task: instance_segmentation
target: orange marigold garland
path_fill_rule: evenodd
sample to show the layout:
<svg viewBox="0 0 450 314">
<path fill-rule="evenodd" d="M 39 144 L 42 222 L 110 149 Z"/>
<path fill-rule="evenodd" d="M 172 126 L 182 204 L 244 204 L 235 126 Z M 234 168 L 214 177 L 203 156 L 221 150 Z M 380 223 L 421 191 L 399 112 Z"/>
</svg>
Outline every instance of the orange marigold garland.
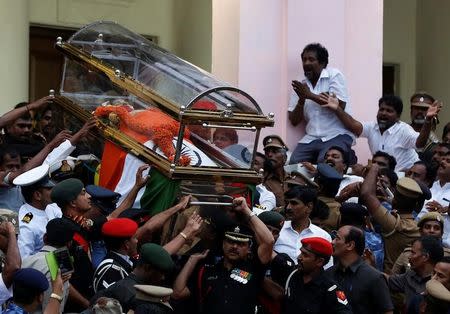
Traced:
<svg viewBox="0 0 450 314">
<path fill-rule="evenodd" d="M 109 105 L 97 107 L 94 113 L 95 116 L 100 117 L 107 117 L 111 113 L 115 113 L 119 118 L 121 123 L 123 123 L 130 129 L 134 131 L 148 136 L 161 150 L 168 159 L 173 162 L 175 155 L 175 149 L 173 143 L 173 138 L 178 135 L 180 124 L 169 116 L 157 109 L 153 108 L 131 113 L 132 109 L 130 105 L 121 105 L 117 106 Z M 182 166 L 186 166 L 190 164 L 191 158 L 185 154 L 180 157 L 180 163 Z M 184 138 L 189 139 L 189 130 L 185 128 Z"/>
</svg>

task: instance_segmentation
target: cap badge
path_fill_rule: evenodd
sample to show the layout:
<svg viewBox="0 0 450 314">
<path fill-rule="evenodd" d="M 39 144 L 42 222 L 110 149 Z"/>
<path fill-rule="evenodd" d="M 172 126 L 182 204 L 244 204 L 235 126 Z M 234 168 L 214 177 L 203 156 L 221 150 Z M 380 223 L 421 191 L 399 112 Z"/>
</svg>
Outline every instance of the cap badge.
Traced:
<svg viewBox="0 0 450 314">
<path fill-rule="evenodd" d="M 420 102 L 424 102 L 424 97 L 420 97 L 419 100 Z"/>
<path fill-rule="evenodd" d="M 267 140 L 267 143 L 271 143 L 273 140 L 274 139 L 270 138 Z"/>
<path fill-rule="evenodd" d="M 234 230 L 235 233 L 240 233 L 240 229 L 237 225 Z"/>
</svg>

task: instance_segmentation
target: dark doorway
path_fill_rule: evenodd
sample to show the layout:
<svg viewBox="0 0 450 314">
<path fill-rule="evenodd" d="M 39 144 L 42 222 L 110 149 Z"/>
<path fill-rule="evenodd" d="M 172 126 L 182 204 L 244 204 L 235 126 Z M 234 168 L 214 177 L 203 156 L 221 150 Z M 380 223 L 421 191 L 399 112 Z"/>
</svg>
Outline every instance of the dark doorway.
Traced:
<svg viewBox="0 0 450 314">
<path fill-rule="evenodd" d="M 382 77 L 382 86 L 383 90 L 382 91 L 382 95 L 399 95 L 399 65 L 397 64 L 385 64 L 387 63 L 383 64 Z"/>
<path fill-rule="evenodd" d="M 54 48 L 57 37 L 61 37 L 66 41 L 70 36 L 76 32 L 76 29 L 58 28 L 43 26 L 30 26 L 29 39 L 29 100 L 33 101 L 49 94 L 49 89 L 59 90 L 63 67 L 64 55 Z"/>
</svg>

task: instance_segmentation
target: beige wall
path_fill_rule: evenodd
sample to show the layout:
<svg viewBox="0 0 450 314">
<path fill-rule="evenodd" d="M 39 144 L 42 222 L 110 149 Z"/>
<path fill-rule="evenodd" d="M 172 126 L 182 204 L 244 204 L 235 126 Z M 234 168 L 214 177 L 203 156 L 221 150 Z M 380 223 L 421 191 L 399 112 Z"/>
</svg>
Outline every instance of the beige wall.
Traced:
<svg viewBox="0 0 450 314">
<path fill-rule="evenodd" d="M 119 23 L 133 31 L 141 34 L 157 36 L 159 45 L 207 71 L 211 71 L 211 58 L 212 0 L 0 0 L 0 15 L 4 25 L 0 34 L 1 42 L 12 49 L 0 50 L 0 58 L 5 64 L 1 67 L 5 77 L 0 76 L 0 84 L 2 88 L 0 99 L 0 114 L 11 109 L 11 105 L 28 99 L 28 23 L 38 24 L 61 27 L 79 28 L 84 25 L 99 20 L 111 20 Z M 10 65 L 14 65 L 14 69 L 9 69 Z"/>
<path fill-rule="evenodd" d="M 410 122 L 409 109 L 409 98 L 416 91 L 416 86 L 420 87 L 416 82 L 416 76 L 417 72 L 416 65 L 416 24 L 417 0 L 384 0 L 384 7 L 383 42 L 383 62 L 399 64 L 400 71 L 399 88 L 396 94 L 400 96 L 404 103 L 404 109 L 402 117 L 403 121 Z M 378 99 L 374 99 L 375 104 Z"/>
<path fill-rule="evenodd" d="M 174 12 L 175 36 L 176 40 L 174 50 L 175 53 L 184 59 L 200 67 L 209 72 L 211 71 L 212 17 L 212 0 L 174 0 Z"/>
<path fill-rule="evenodd" d="M 429 0 L 418 2 L 418 18 L 417 65 L 418 69 L 417 82 L 418 87 L 427 91 L 436 98 L 441 100 L 445 103 L 439 116 L 441 121 L 437 133 L 440 138 L 442 133 L 442 129 L 446 122 L 450 122 L 450 80 L 449 76 L 450 70 L 450 41 L 448 37 L 450 30 L 450 21 L 449 17 L 450 7 L 450 1 Z"/>
</svg>

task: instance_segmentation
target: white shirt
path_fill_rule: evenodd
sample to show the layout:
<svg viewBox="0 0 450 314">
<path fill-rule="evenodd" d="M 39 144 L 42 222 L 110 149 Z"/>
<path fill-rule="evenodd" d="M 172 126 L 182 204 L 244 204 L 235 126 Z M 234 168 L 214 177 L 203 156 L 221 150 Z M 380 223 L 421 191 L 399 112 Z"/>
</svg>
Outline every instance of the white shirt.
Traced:
<svg viewBox="0 0 450 314">
<path fill-rule="evenodd" d="M 409 168 L 419 159 L 416 149 L 416 141 L 419 135 L 411 126 L 401 121 L 399 121 L 381 134 L 378 124 L 375 120 L 371 122 L 366 122 L 362 123 L 363 129 L 361 136 L 368 139 L 368 143 L 372 154 L 374 154 L 378 151 L 383 151 L 395 157 L 397 163 L 395 171 L 400 171 L 404 169 Z"/>
<path fill-rule="evenodd" d="M 442 187 L 438 179 L 434 183 L 430 189 L 432 195 L 431 200 L 424 202 L 426 203 L 433 200 L 438 202 L 443 206 L 449 206 L 448 201 L 445 201 L 443 198 L 450 199 L 450 182 L 446 182 Z M 443 245 L 448 248 L 450 248 L 450 217 L 447 213 L 443 213 L 442 215 L 444 219 Z M 418 220 L 425 214 L 429 212 L 426 208 L 425 204 L 420 212 L 417 217 Z"/>
<path fill-rule="evenodd" d="M 52 204 L 48 204 L 45 210 L 47 216 L 49 221 L 55 218 L 62 218 L 62 212 L 59 206 L 55 203 L 50 203 Z"/>
<path fill-rule="evenodd" d="M 263 212 L 265 211 L 269 211 L 273 210 L 276 206 L 276 199 L 274 194 L 266 188 L 263 184 L 258 184 L 260 185 L 256 185 L 256 189 L 259 193 L 260 194 L 259 203 L 260 207 L 253 207 L 253 212 L 257 214 L 258 215 Z"/>
<path fill-rule="evenodd" d="M 46 227 L 48 220 L 45 210 L 41 210 L 34 207 L 27 203 L 20 208 L 18 217 L 19 221 L 19 228 L 18 245 L 20 253 L 22 260 L 28 256 L 32 255 L 38 252 L 44 245 L 43 241 L 43 237 L 46 232 Z M 28 222 L 24 222 L 23 219 L 30 212 L 33 218 Z"/>
<path fill-rule="evenodd" d="M 308 143 L 314 140 L 320 139 L 323 141 L 327 141 L 339 135 L 346 134 L 350 136 L 354 139 L 355 135 L 344 127 L 342 123 L 336 115 L 334 111 L 323 107 L 310 99 L 306 99 L 303 110 L 306 123 L 306 135 L 298 142 L 303 143 Z M 312 93 L 319 95 L 324 92 L 334 93 L 340 100 L 346 102 L 345 111 L 351 115 L 351 107 L 349 101 L 345 79 L 343 75 L 338 69 L 328 67 L 323 70 L 314 88 L 310 81 L 300 75 L 297 80 L 306 83 Z M 292 90 L 288 107 L 288 111 L 294 111 L 299 99 L 298 95 Z"/>
<path fill-rule="evenodd" d="M 331 242 L 332 240 L 330 235 L 326 231 L 310 222 L 309 227 L 305 229 L 300 233 L 293 229 L 290 221 L 285 221 L 278 238 L 274 246 L 274 251 L 287 254 L 297 265 L 297 258 L 300 253 L 300 250 L 302 246 L 301 241 L 302 239 L 312 237 L 320 237 L 325 239 Z M 329 263 L 323 267 L 326 269 L 333 265 L 332 259 L 330 259 Z"/>
<path fill-rule="evenodd" d="M 11 287 L 7 288 L 3 280 L 2 274 L 0 272 L 0 306 L 13 296 L 12 289 L 12 284 Z"/>
<path fill-rule="evenodd" d="M 338 195 L 341 193 L 342 189 L 351 184 L 357 182 L 363 182 L 364 180 L 362 177 L 353 175 L 348 175 L 344 174 L 343 176 L 343 180 L 341 181 L 339 189 L 337 195 Z M 358 197 L 350 197 L 346 202 L 358 203 Z"/>
</svg>

